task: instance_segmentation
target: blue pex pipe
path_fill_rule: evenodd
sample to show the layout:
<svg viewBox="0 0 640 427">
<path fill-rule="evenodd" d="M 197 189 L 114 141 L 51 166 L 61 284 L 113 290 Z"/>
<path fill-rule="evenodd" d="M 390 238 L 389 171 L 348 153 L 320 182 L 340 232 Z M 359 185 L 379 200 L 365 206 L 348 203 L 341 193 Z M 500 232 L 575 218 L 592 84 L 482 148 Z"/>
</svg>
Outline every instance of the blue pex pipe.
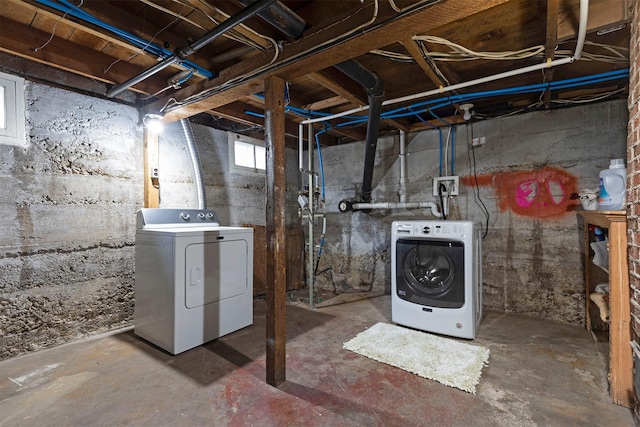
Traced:
<svg viewBox="0 0 640 427">
<path fill-rule="evenodd" d="M 36 0 L 36 2 L 95 25 L 101 28 L 109 31 L 121 38 L 141 49 L 164 59 L 173 55 L 173 52 L 149 41 L 147 41 L 123 30 L 106 23 L 102 21 L 73 4 L 65 0 L 60 0 L 60 3 L 53 0 Z M 216 77 L 213 73 L 190 61 L 183 60 L 178 62 L 185 67 L 193 70 L 204 77 L 211 78 Z"/>
<path fill-rule="evenodd" d="M 604 73 L 564 80 L 489 91 L 484 91 L 460 95 L 453 95 L 424 101 L 404 107 L 397 108 L 381 114 L 382 119 L 400 118 L 404 117 L 415 116 L 421 121 L 436 129 L 440 127 L 431 124 L 420 116 L 421 113 L 428 113 L 442 122 L 447 123 L 432 111 L 456 103 L 513 94 L 539 92 L 546 90 L 563 89 L 588 85 L 629 77 L 629 68 Z M 326 123 L 324 124 L 329 127 L 321 132 L 325 132 L 331 128 L 348 126 L 367 122 L 367 115 L 358 116 L 350 115 L 344 117 L 352 120 L 333 125 Z M 310 118 L 328 116 L 333 114 L 307 110 L 288 105 L 287 109 L 303 117 Z M 246 111 L 247 114 L 264 117 L 263 114 Z M 265 97 L 260 94 L 253 94 L 260 99 Z M 51 1 L 49 0 L 36 0 L 40 1 Z"/>
</svg>

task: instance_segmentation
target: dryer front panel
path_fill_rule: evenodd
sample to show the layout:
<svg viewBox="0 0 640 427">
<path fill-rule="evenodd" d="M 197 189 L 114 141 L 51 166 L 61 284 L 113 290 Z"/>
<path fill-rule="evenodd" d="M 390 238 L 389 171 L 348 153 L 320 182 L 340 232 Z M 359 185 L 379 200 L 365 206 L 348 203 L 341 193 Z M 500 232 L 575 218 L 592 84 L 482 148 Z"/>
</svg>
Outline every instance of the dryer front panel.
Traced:
<svg viewBox="0 0 640 427">
<path fill-rule="evenodd" d="M 185 307 L 191 309 L 241 295 L 248 291 L 247 268 L 246 264 L 248 247 L 246 240 L 224 240 L 212 242 L 196 243 L 187 245 L 185 252 Z"/>
<path fill-rule="evenodd" d="M 457 308 L 464 306 L 465 300 L 465 278 L 464 243 L 459 241 L 449 241 L 421 239 L 397 239 L 396 244 L 396 292 L 398 297 L 409 302 L 432 307 Z"/>
</svg>

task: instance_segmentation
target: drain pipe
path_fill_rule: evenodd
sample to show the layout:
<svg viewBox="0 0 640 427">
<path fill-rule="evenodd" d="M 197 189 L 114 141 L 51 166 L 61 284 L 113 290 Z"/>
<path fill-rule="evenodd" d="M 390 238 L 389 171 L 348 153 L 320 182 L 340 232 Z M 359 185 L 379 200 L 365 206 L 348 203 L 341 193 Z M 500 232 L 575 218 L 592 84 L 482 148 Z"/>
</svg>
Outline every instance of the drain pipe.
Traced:
<svg viewBox="0 0 640 427">
<path fill-rule="evenodd" d="M 399 148 L 400 177 L 399 186 L 399 200 L 402 204 L 406 202 L 406 133 L 400 129 Z"/>
<path fill-rule="evenodd" d="M 198 150 L 190 121 L 186 118 L 180 119 L 180 121 L 187 144 L 194 175 L 194 179 L 197 195 L 198 209 L 206 209 L 206 195 L 203 177 L 203 172 Z"/>
<path fill-rule="evenodd" d="M 365 155 L 363 179 L 360 197 L 360 202 L 371 202 L 373 171 L 377 145 L 378 133 L 384 95 L 384 90 L 382 82 L 378 76 L 367 69 L 355 60 L 349 60 L 334 66 L 349 77 L 361 84 L 367 93 L 369 105 L 368 120 L 366 139 Z"/>
<path fill-rule="evenodd" d="M 123 92 L 129 88 L 164 69 L 183 60 L 234 27 L 261 11 L 277 0 L 265 0 L 263 1 L 257 1 L 230 18 L 226 20 L 211 30 L 205 33 L 203 37 L 183 47 L 177 48 L 172 55 L 166 58 L 154 66 L 124 82 L 109 89 L 106 93 L 107 98 L 111 98 Z"/>
</svg>

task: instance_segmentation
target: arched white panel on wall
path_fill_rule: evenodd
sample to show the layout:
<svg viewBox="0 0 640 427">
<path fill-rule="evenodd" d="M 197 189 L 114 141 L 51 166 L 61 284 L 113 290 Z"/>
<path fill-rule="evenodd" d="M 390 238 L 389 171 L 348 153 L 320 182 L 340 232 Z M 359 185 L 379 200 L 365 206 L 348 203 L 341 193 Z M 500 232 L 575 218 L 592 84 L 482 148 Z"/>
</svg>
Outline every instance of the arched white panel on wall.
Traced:
<svg viewBox="0 0 640 427">
<path fill-rule="evenodd" d="M 26 142 L 25 133 L 25 113 L 24 90 L 24 79 L 19 77 L 3 73 L 0 73 L 0 143 L 14 145 L 25 146 Z"/>
</svg>

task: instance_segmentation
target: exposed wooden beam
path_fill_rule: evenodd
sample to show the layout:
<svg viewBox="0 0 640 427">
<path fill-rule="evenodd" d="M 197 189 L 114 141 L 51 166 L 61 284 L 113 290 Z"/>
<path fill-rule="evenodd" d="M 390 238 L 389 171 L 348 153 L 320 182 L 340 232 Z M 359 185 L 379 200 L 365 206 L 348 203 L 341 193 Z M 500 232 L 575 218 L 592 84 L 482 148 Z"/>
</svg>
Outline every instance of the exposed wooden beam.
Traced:
<svg viewBox="0 0 640 427">
<path fill-rule="evenodd" d="M 555 49 L 557 45 L 558 23 L 559 0 L 547 0 L 546 6 L 546 12 L 547 16 L 546 23 L 545 58 L 547 61 L 554 60 Z M 553 80 L 553 67 L 544 69 L 544 82 L 550 82 Z M 551 95 L 551 90 L 545 90 L 543 102 L 546 108 L 550 107 Z"/>
<path fill-rule="evenodd" d="M 590 32 L 600 29 L 611 27 L 621 23 L 629 22 L 629 18 L 628 1 L 614 0 L 589 0 L 589 14 L 587 24 L 587 31 Z M 558 41 L 565 41 L 576 37 L 579 24 L 578 20 L 580 3 L 579 5 L 579 0 L 566 0 L 561 3 L 559 8 L 557 37 Z"/>
<path fill-rule="evenodd" d="M 341 36 L 355 28 L 364 18 L 356 16 L 341 22 L 330 28 L 325 28 L 321 31 L 309 31 L 311 35 L 285 46 L 274 64 L 268 65 L 272 58 L 271 52 L 266 52 L 221 71 L 218 78 L 200 82 L 183 89 L 172 97 L 178 101 L 188 101 L 179 108 L 173 108 L 166 112 L 165 119 L 170 121 L 177 120 L 232 102 L 237 99 L 260 91 L 264 88 L 263 79 L 274 74 L 288 80 L 329 67 L 335 64 L 364 54 L 373 49 L 381 48 L 394 41 L 403 40 L 416 33 L 427 33 L 437 28 L 468 16 L 491 8 L 511 0 L 480 0 L 472 2 L 465 0 L 449 0 L 395 19 L 395 12 L 388 11 L 377 19 L 388 23 L 363 30 L 360 36 L 340 40 Z M 150 110 L 157 110 L 167 103 L 168 98 L 149 106 Z M 366 8 L 359 15 L 371 14 L 371 8 Z M 187 99 L 197 94 L 201 95 L 191 101 Z"/>
<path fill-rule="evenodd" d="M 348 100 L 356 106 L 365 105 L 369 104 L 363 87 L 334 68 L 329 68 L 320 72 L 315 72 L 308 75 L 308 78 L 312 80 L 334 93 Z M 384 119 L 385 122 L 396 128 L 404 131 L 408 131 L 408 126 L 400 121 L 393 119 Z"/>
<path fill-rule="evenodd" d="M 54 36 L 47 44 L 45 48 L 36 50 L 33 48 L 44 45 L 50 38 L 50 34 L 35 29 L 0 16 L 0 28 L 2 28 L 2 37 L 0 37 L 0 50 L 21 57 L 110 84 L 126 79 L 143 71 L 140 67 L 121 61 L 115 64 L 106 72 L 104 72 L 117 59 L 91 49 Z M 145 93 L 153 93 L 166 86 L 166 79 L 160 75 L 156 75 L 133 87 L 132 90 Z M 9 37 L 13 34 L 17 37 Z M 93 58 L 89 61 L 85 58 Z"/>
<path fill-rule="evenodd" d="M 286 286 L 287 282 L 286 217 L 286 180 L 284 120 L 284 81 L 276 77 L 271 77 L 266 80 L 266 89 L 265 142 L 267 155 L 266 168 L 266 186 L 267 190 L 266 221 L 267 260 L 266 301 L 266 382 L 276 387 L 286 380 Z"/>
<path fill-rule="evenodd" d="M 340 105 L 344 105 L 350 101 L 345 98 L 341 96 L 337 95 L 330 98 L 320 100 L 303 106 L 303 109 L 316 111 L 321 110 L 328 109 Z"/>
<path fill-rule="evenodd" d="M 454 115 L 456 116 L 444 117 L 443 116 L 442 120 L 433 119 L 431 120 L 427 120 L 426 123 L 422 122 L 417 123 L 411 126 L 410 132 L 415 132 L 428 130 L 432 130 L 436 127 L 440 127 L 447 126 L 452 124 L 457 125 L 467 123 L 460 115 Z"/>
<path fill-rule="evenodd" d="M 159 163 L 158 138 L 158 134 L 150 131 L 145 127 L 143 136 L 144 142 L 144 208 L 158 208 L 160 200 L 159 179 L 158 167 Z"/>
<path fill-rule="evenodd" d="M 193 7 L 204 12 L 219 23 L 229 18 L 229 15 L 212 6 L 208 1 L 202 0 L 186 0 L 187 3 Z M 239 25 L 229 32 L 248 39 L 255 44 L 265 49 L 271 46 L 271 44 L 268 40 L 261 36 L 256 32 L 249 29 L 242 25 Z M 212 28 L 214 24 L 209 27 Z"/>
<path fill-rule="evenodd" d="M 413 39 L 409 38 L 402 41 L 401 42 L 409 54 L 416 62 L 424 72 L 436 86 L 447 86 L 447 83 L 434 71 L 432 67 L 424 58 L 416 42 Z"/>
<path fill-rule="evenodd" d="M 346 128 L 336 127 L 326 132 L 336 135 L 340 135 L 357 141 L 362 140 L 366 137 L 366 132 L 363 130 L 352 128 Z M 298 123 L 307 118 L 305 117 L 299 116 L 291 112 L 290 111 L 289 116 L 294 116 L 298 119 L 294 120 Z M 251 98 L 257 103 L 261 103 L 263 109 L 267 109 L 266 108 L 259 98 L 253 97 Z M 325 125 L 320 124 L 317 124 L 313 127 L 319 130 Z M 321 143 L 325 143 L 327 141 L 323 141 L 323 135 L 327 135 L 324 132 L 320 137 Z M 299 106 L 292 102 L 289 104 L 297 108 Z M 334 145 L 335 141 L 330 141 L 330 145 Z M 296 129 L 296 138 L 297 136 L 297 127 Z"/>
<path fill-rule="evenodd" d="M 237 103 L 228 104 L 209 111 L 209 113 L 239 123 L 247 125 L 256 125 L 261 127 L 265 127 L 265 121 L 263 117 L 252 115 L 246 113 L 247 110 L 255 110 L 255 108 L 242 102 L 235 102 Z M 292 120 L 285 120 L 285 135 L 289 137 L 297 139 L 298 137 L 298 123 Z M 321 142 L 327 145 L 333 145 L 336 143 L 335 139 L 325 134 L 320 136 Z M 259 112 L 262 114 L 265 107 L 262 105 Z M 293 146 L 289 148 L 297 148 L 297 145 Z"/>
</svg>

